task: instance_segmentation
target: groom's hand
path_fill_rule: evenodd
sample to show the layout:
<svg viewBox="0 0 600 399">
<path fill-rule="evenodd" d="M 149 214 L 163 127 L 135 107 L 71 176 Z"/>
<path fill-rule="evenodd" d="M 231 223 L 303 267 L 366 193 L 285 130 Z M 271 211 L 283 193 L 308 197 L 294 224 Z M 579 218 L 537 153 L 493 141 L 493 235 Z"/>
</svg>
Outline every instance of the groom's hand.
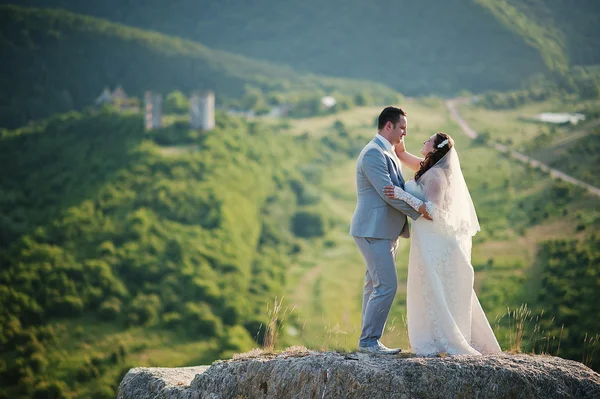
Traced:
<svg viewBox="0 0 600 399">
<path fill-rule="evenodd" d="M 383 190 L 385 195 L 389 198 L 392 199 L 396 198 L 395 197 L 394 191 L 394 187 L 393 185 L 391 186 L 384 186 Z"/>
</svg>

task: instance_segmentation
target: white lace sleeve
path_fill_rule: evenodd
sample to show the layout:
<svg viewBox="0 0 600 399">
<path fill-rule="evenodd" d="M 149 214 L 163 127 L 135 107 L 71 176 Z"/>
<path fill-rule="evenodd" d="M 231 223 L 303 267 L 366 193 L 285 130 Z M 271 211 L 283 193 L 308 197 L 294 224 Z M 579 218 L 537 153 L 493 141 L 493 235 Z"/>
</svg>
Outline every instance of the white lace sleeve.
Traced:
<svg viewBox="0 0 600 399">
<path fill-rule="evenodd" d="M 453 230 L 446 220 L 448 220 L 448 216 L 447 212 L 439 207 L 433 202 L 427 201 L 425 204 L 427 212 L 432 219 L 436 221 L 436 225 L 441 228 L 445 232 L 453 232 Z"/>
<path fill-rule="evenodd" d="M 401 200 L 405 201 L 408 204 L 414 209 L 418 211 L 421 206 L 423 203 L 423 201 L 408 193 L 399 187 L 395 186 L 397 187 L 394 187 L 394 197 Z"/>
</svg>

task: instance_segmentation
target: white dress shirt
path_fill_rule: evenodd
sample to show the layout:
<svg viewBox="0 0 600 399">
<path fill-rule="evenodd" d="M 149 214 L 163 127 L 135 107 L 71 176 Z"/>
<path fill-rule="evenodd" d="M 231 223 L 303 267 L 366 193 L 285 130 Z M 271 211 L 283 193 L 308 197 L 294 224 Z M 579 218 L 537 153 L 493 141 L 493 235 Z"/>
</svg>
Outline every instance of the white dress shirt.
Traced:
<svg viewBox="0 0 600 399">
<path fill-rule="evenodd" d="M 394 153 L 393 149 L 393 145 L 384 137 L 378 133 L 377 132 L 376 136 L 384 145 L 387 151 Z"/>
</svg>

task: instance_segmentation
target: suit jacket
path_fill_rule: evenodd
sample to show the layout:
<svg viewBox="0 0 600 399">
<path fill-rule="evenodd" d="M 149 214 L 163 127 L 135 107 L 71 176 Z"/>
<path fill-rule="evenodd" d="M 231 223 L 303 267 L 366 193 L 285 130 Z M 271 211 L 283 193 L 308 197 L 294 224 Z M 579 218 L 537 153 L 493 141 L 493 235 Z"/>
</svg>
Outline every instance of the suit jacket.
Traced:
<svg viewBox="0 0 600 399">
<path fill-rule="evenodd" d="M 351 221 L 350 236 L 396 240 L 400 236 L 407 238 L 410 236 L 408 225 L 407 216 L 415 220 L 422 215 L 405 202 L 401 200 L 388 198 L 383 191 L 384 186 L 393 185 L 404 188 L 404 179 L 399 165 L 396 164 L 396 158 L 389 152 L 378 138 L 374 138 L 370 143 L 365 146 L 358 157 L 356 170 L 357 188 L 357 205 Z"/>
</svg>

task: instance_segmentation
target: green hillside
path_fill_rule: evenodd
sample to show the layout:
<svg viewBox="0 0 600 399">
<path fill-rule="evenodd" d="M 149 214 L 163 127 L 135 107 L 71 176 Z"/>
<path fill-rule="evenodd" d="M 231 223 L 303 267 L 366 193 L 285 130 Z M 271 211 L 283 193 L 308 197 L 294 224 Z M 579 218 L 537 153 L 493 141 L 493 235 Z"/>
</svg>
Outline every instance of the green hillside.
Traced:
<svg viewBox="0 0 600 399">
<path fill-rule="evenodd" d="M 136 353 L 149 346 L 160 350 L 159 334 L 175 334 L 169 345 L 193 342 L 206 345 L 197 352 L 153 359 L 163 364 L 201 361 L 206 362 L 251 348 L 264 335 L 267 318 L 265 304 L 282 295 L 286 269 L 295 253 L 301 252 L 306 239 L 327 233 L 330 223 L 311 182 L 316 182 L 323 169 L 355 152 L 358 144 L 341 136 L 316 140 L 279 134 L 280 128 L 257 125 L 218 114 L 218 128 L 202 136 L 179 122 L 147 135 L 143 130 L 141 116 L 103 112 L 88 114 L 70 113 L 54 117 L 48 122 L 16 131 L 5 131 L 0 141 L 3 174 L 0 178 L 0 262 L 3 266 L 0 275 L 0 383 L 5 398 L 30 397 L 37 388 L 39 397 L 52 388 L 47 382 L 58 382 L 60 390 L 97 398 L 87 390 L 105 386 L 114 388 L 124 361 L 137 363 Z M 116 343 L 102 349 L 101 341 L 118 339 Z M 70 320 L 80 328 L 64 328 Z"/>
<path fill-rule="evenodd" d="M 0 80 L 0 127 L 19 127 L 30 121 L 92 104 L 105 87 L 123 86 L 129 95 L 141 98 L 147 89 L 165 93 L 178 90 L 188 93 L 195 90 L 214 89 L 218 104 L 231 104 L 240 100 L 249 90 L 262 101 L 269 101 L 273 104 L 283 101 L 297 103 L 308 97 L 328 94 L 339 95 L 342 107 L 344 94 L 353 103 L 357 95 L 363 103 L 374 97 L 380 102 L 392 102 L 398 95 L 392 90 L 379 84 L 324 77 L 295 71 L 289 67 L 278 66 L 221 51 L 212 50 L 199 43 L 129 27 L 103 20 L 59 10 L 31 9 L 8 5 L 0 7 L 0 58 L 6 60 Z"/>
<path fill-rule="evenodd" d="M 275 297 L 284 298 L 277 347 L 304 344 L 311 348 L 355 350 L 360 320 L 360 293 L 364 271 L 364 262 L 347 232 L 355 201 L 354 170 L 356 153 L 373 134 L 373 117 L 380 107 L 364 107 L 318 118 L 248 122 L 217 113 L 218 128 L 206 135 L 187 129 L 181 116 L 168 115 L 168 127 L 151 133 L 143 133 L 141 116 L 114 113 L 110 111 L 61 114 L 44 123 L 1 133 L 0 152 L 4 174 L 0 175 L 0 263 L 0 349 L 0 397 L 46 397 L 57 391 L 68 397 L 114 398 L 116 386 L 128 368 L 141 365 L 169 367 L 205 364 L 257 346 L 252 337 L 260 341 Z M 410 130 L 407 143 L 413 150 L 436 129 L 453 134 L 461 155 L 461 162 L 483 229 L 474 242 L 473 257 L 478 295 L 505 351 L 516 347 L 512 326 L 505 313 L 525 302 L 538 313 L 547 310 L 540 324 L 555 339 L 562 333 L 560 355 L 582 362 L 583 335 L 600 331 L 591 294 L 597 290 L 599 211 L 597 198 L 507 158 L 464 137 L 448 117 L 441 101 L 430 99 L 408 103 Z M 409 348 L 404 324 L 408 241 L 402 239 L 398 263 L 400 287 L 383 342 Z M 534 323 L 528 324 L 523 350 L 557 354 L 556 340 L 544 345 Z M 510 129 L 514 122 L 505 117 L 497 123 Z M 586 363 L 598 368 L 597 358 Z"/>
<path fill-rule="evenodd" d="M 522 33 L 523 37 L 534 45 L 540 51 L 549 66 L 559 60 L 559 47 L 570 65 L 581 66 L 600 64 L 600 56 L 597 51 L 600 34 L 600 7 L 595 0 L 579 0 L 576 4 L 568 0 L 530 0 L 526 1 L 516 0 L 493 1 L 487 0 L 476 0 L 476 1 L 499 15 L 505 15 L 499 19 L 506 21 L 507 25 L 512 25 L 514 29 Z M 518 12 L 524 15 L 530 24 L 519 24 L 520 20 L 514 19 L 514 12 Z"/>
<path fill-rule="evenodd" d="M 164 2 L 157 0 L 147 0 L 142 8 L 134 1 L 109 0 L 100 3 L 69 0 L 26 0 L 19 3 L 36 6 L 57 7 L 199 41 L 211 47 L 294 67 L 300 70 L 337 76 L 380 81 L 410 95 L 437 93 L 452 95 L 463 89 L 474 91 L 517 89 L 525 78 L 537 72 L 561 71 L 568 65 L 587 65 L 600 63 L 598 49 L 600 34 L 600 10 L 595 0 L 572 1 L 564 0 L 459 0 L 450 2 L 442 0 L 426 0 L 417 2 L 405 0 L 384 0 L 375 2 L 331 0 L 325 1 L 280 2 L 273 0 L 221 2 L 216 0 Z"/>
</svg>

